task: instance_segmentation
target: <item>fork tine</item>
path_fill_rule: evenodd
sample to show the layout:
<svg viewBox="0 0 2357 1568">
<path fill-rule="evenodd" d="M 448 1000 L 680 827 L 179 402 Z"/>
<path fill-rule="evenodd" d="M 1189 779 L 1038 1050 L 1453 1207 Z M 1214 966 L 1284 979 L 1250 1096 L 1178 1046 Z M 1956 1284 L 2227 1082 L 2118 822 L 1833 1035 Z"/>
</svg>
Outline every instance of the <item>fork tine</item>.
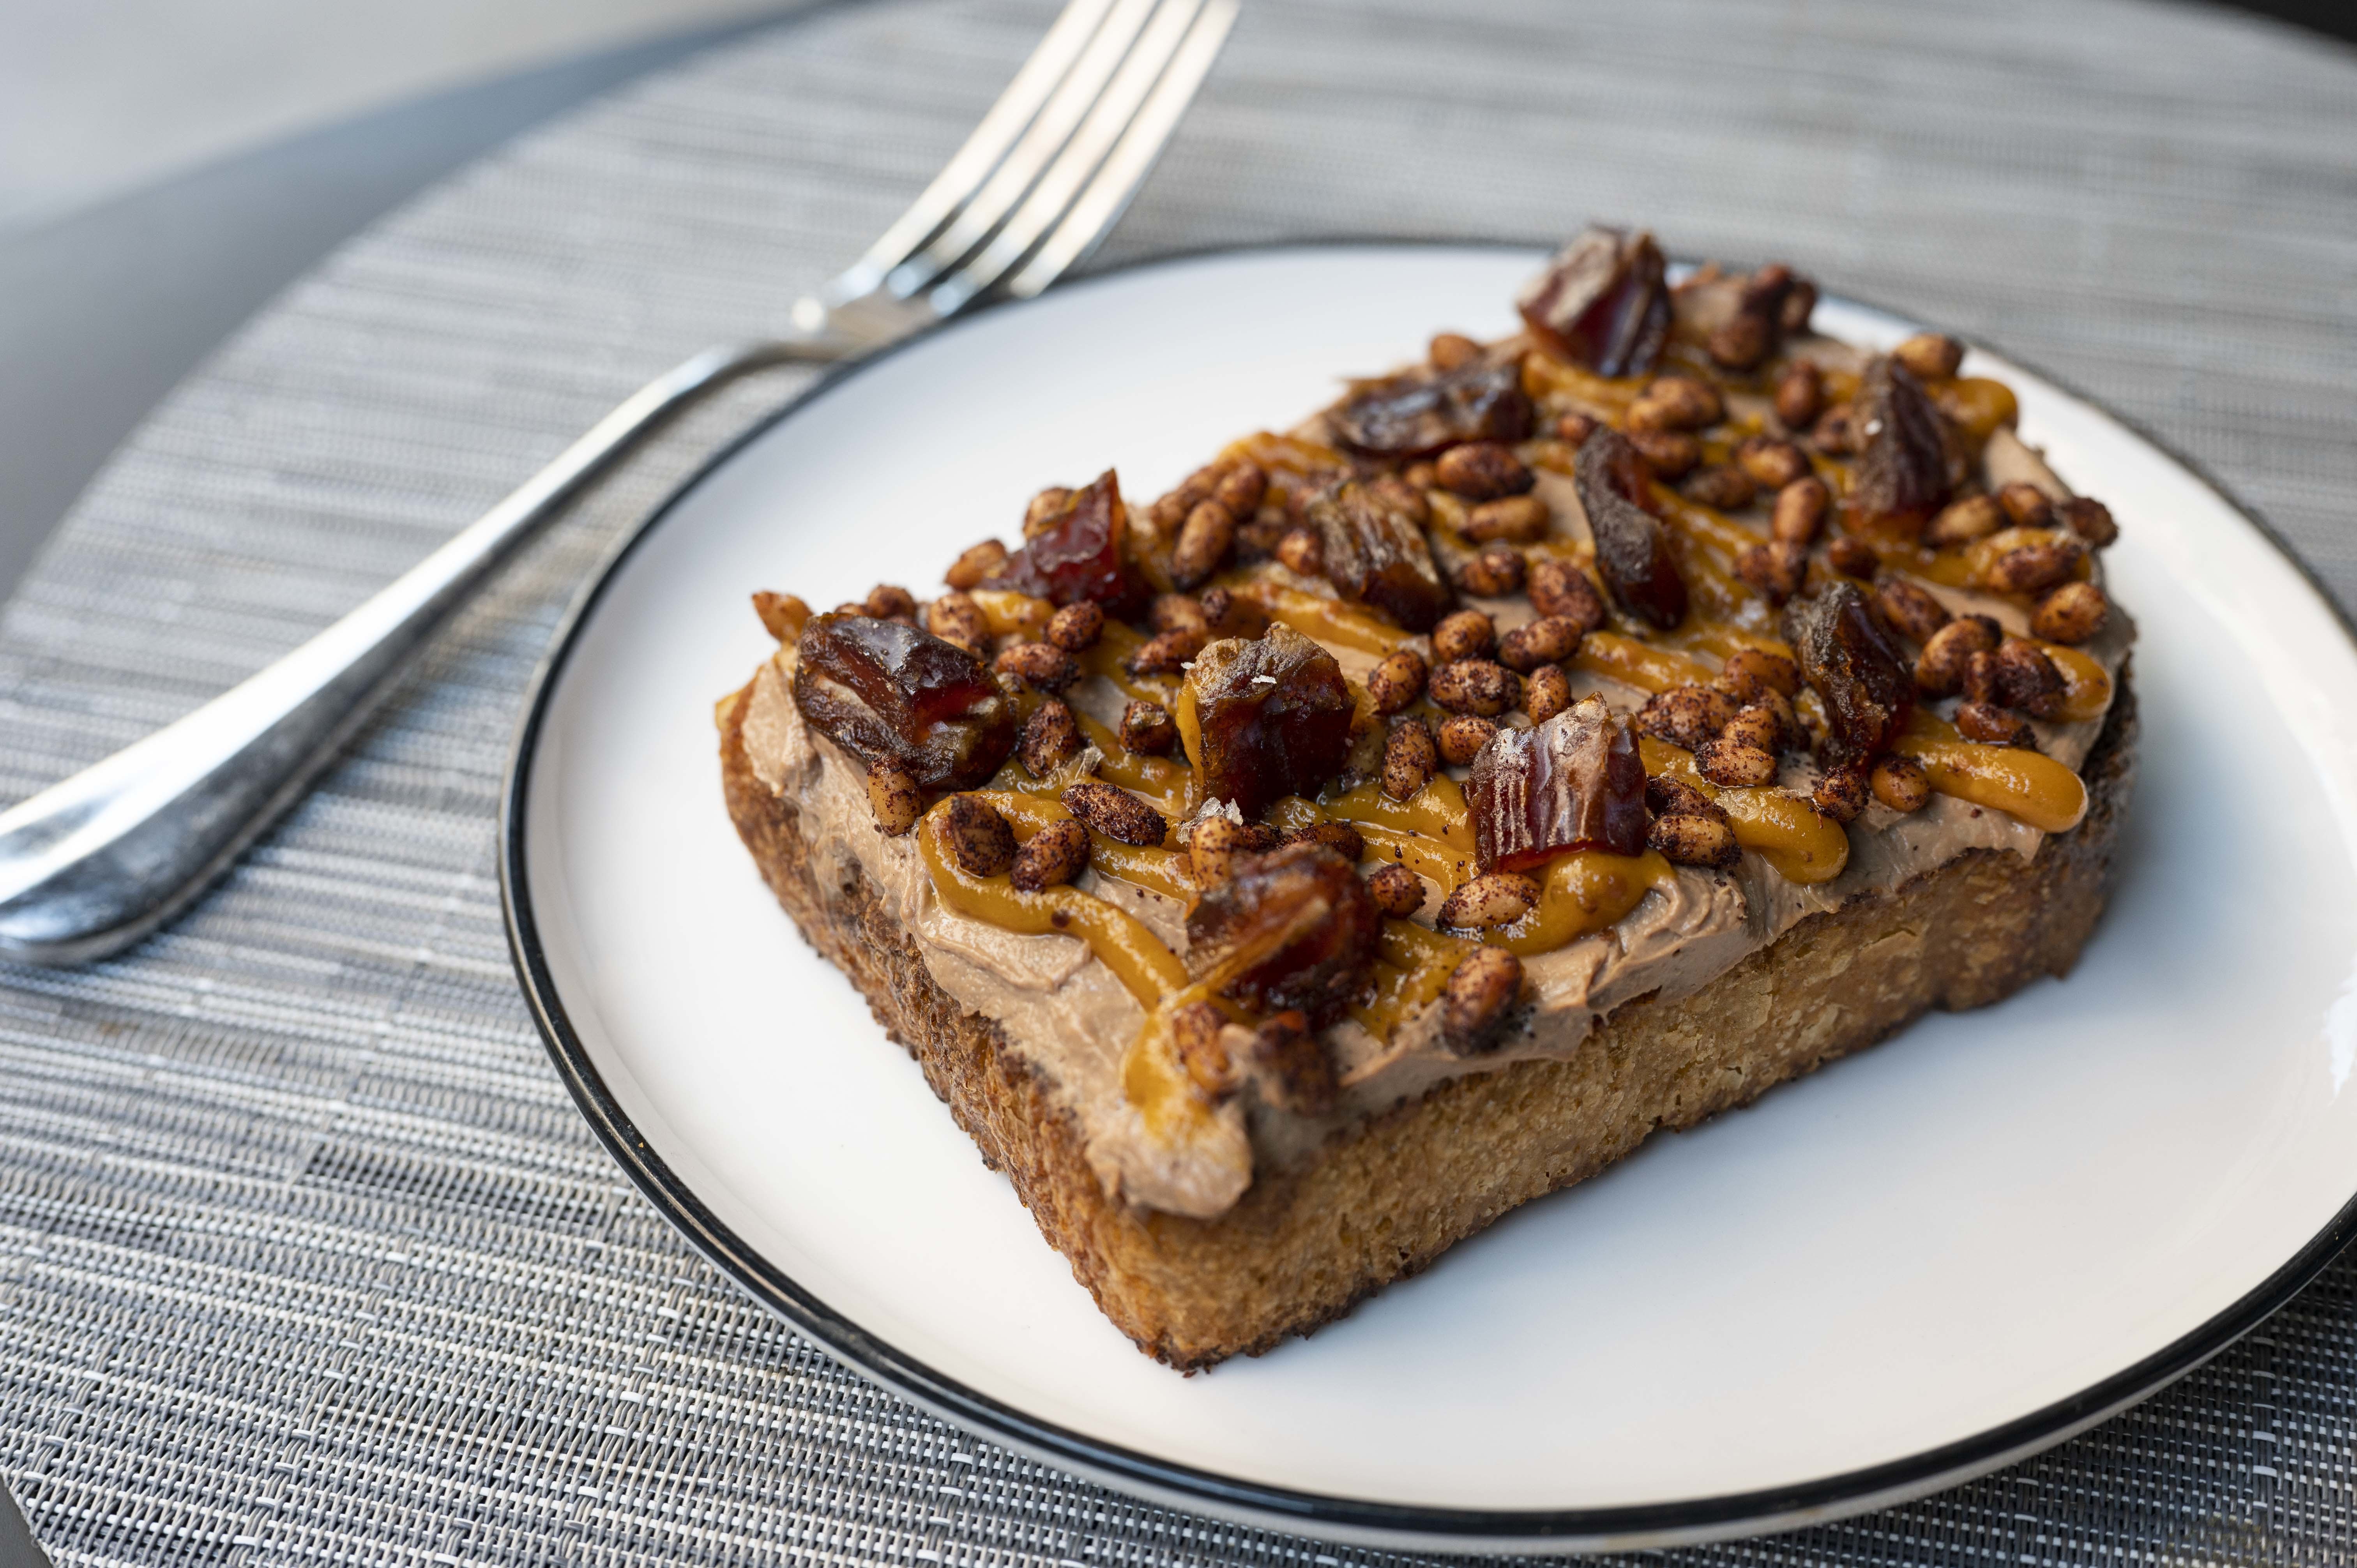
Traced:
<svg viewBox="0 0 2357 1568">
<path fill-rule="evenodd" d="M 856 297 L 876 288 L 893 269 L 907 260 L 988 179 L 1069 72 L 1114 0 L 1071 0 L 973 132 L 930 184 L 858 260 L 829 285 L 826 293 L 834 301 Z"/>
<path fill-rule="evenodd" d="M 894 294 L 904 298 L 918 292 L 984 242 L 1022 199 L 1069 142 L 1116 72 L 1160 0 L 1114 0 L 1114 8 L 1018 143 L 939 234 L 888 273 L 884 284 Z"/>
<path fill-rule="evenodd" d="M 955 312 L 1016 266 L 1082 192 L 1092 175 L 1151 98 L 1156 84 L 1189 34 L 1189 26 L 1204 9 L 1203 0 L 1167 0 L 1082 127 L 1020 207 L 978 254 L 931 292 L 927 302 L 942 317 Z M 1192 82 L 1184 85 L 1176 106 L 1181 110 L 1192 92 Z"/>
<path fill-rule="evenodd" d="M 1006 282 L 1007 293 L 1017 297 L 1033 297 L 1093 250 L 1120 217 L 1153 167 L 1217 58 L 1239 11 L 1238 0 L 1209 0 L 1161 81 L 1094 177 L 1032 258 Z"/>
</svg>

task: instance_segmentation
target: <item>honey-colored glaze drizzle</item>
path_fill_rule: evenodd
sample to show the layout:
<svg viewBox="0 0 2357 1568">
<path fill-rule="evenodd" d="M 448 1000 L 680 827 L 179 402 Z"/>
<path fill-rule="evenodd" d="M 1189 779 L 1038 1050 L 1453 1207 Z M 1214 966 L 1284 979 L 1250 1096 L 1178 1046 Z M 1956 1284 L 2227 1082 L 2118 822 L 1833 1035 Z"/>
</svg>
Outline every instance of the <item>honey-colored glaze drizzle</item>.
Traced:
<svg viewBox="0 0 2357 1568">
<path fill-rule="evenodd" d="M 1757 853 L 1778 873 L 1797 885 L 1813 885 L 1833 879 L 1846 867 L 1850 845 L 1845 828 L 1796 796 L 1770 785 L 1722 789 L 1703 778 L 1694 766 L 1691 752 L 1648 736 L 1639 737 L 1640 755 L 1649 777 L 1666 775 L 1678 779 L 1715 800 L 1727 813 L 1738 845 Z"/>
<path fill-rule="evenodd" d="M 1391 800 L 1374 781 L 1320 798 L 1317 805 L 1330 818 L 1361 826 L 1388 828 L 1430 839 L 1469 856 L 1476 849 L 1469 812 L 1459 784 L 1444 775 L 1434 777 L 1412 800 L 1404 802 Z"/>
<path fill-rule="evenodd" d="M 2074 770 L 2039 751 L 1982 744 L 1964 739 L 1951 724 L 1920 709 L 1893 749 L 1916 759 L 1923 768 L 1933 790 L 1984 807 L 2003 811 L 2031 826 L 2052 833 L 2074 828 L 2085 815 L 2088 802 L 2084 783 Z"/>
<path fill-rule="evenodd" d="M 1523 392 L 1535 399 L 1563 397 L 1606 411 L 1617 420 L 1642 392 L 1647 377 L 1609 378 L 1557 359 L 1544 350 L 1534 349 L 1523 358 L 1522 378 Z"/>
<path fill-rule="evenodd" d="M 1011 590 L 977 588 L 969 593 L 982 612 L 988 629 L 994 637 L 1016 635 L 1033 641 L 1041 639 L 1056 607 L 1050 601 Z"/>
<path fill-rule="evenodd" d="M 1453 971 L 1477 944 L 1405 920 L 1386 919 L 1383 928 L 1371 999 L 1350 1009 L 1351 1016 L 1374 1037 L 1387 1042 L 1398 1024 L 1439 999 Z"/>
<path fill-rule="evenodd" d="M 1096 642 L 1074 657 L 1084 671 L 1105 679 L 1126 697 L 1151 702 L 1169 709 L 1178 688 L 1178 682 L 1169 677 L 1132 675 L 1125 662 L 1148 639 L 1123 622 L 1107 619 Z"/>
<path fill-rule="evenodd" d="M 1338 801 L 1323 807 L 1294 795 L 1273 804 L 1267 814 L 1271 824 L 1289 832 L 1329 821 L 1348 821 L 1361 834 L 1371 857 L 1402 864 L 1440 886 L 1444 897 L 1476 873 L 1470 846 L 1461 847 L 1426 833 L 1377 822 L 1363 814 L 1351 815 Z M 1448 808 L 1436 803 L 1434 810 L 1445 818 Z"/>
<path fill-rule="evenodd" d="M 1768 535 L 1734 521 L 1714 509 L 1691 500 L 1656 480 L 1651 489 L 1658 513 L 1690 538 L 1708 544 L 1730 560 L 1749 546 L 1763 542 Z"/>
<path fill-rule="evenodd" d="M 1185 801 L 1192 790 L 1193 770 L 1183 763 L 1126 751 L 1112 728 L 1076 708 L 1073 713 L 1082 736 L 1101 751 L 1104 759 L 1097 770 L 1100 777 L 1141 794 L 1171 802 Z"/>
<path fill-rule="evenodd" d="M 946 907 L 962 915 L 1023 934 L 1062 934 L 1082 940 L 1149 1014 L 1189 982 L 1184 962 L 1139 920 L 1104 900 L 1068 886 L 1031 893 L 1016 889 L 1007 876 L 977 877 L 965 871 L 948 852 L 941 838 L 946 806 L 937 806 L 919 823 L 918 844 L 937 896 Z"/>
<path fill-rule="evenodd" d="M 1599 631 L 1585 636 L 1570 663 L 1577 669 L 1654 693 L 1688 683 L 1710 682 L 1717 673 L 1717 669 L 1692 657 L 1615 633 Z"/>
<path fill-rule="evenodd" d="M 1123 843 L 1092 831 L 1090 866 L 1101 875 L 1140 886 L 1184 903 L 1194 897 L 1194 885 L 1183 869 L 1183 854 L 1173 849 L 1136 846 Z M 1021 843 L 1054 822 L 1067 819 L 1071 814 L 1059 801 L 1031 793 L 1012 792 L 995 788 L 975 792 L 978 798 L 1000 811 Z"/>
<path fill-rule="evenodd" d="M 1723 660 L 1742 650 L 1771 653 L 1789 660 L 1794 656 L 1791 645 L 1779 637 L 1691 617 L 1674 632 L 1664 636 L 1664 644 L 1676 649 L 1704 652 Z"/>
<path fill-rule="evenodd" d="M 2050 657 L 2063 678 L 2065 690 L 2061 707 L 2056 717 L 2062 722 L 2083 722 L 2102 716 L 2108 710 L 2114 692 L 2111 677 L 2099 661 L 2077 649 L 2041 641 L 2037 644 Z"/>
<path fill-rule="evenodd" d="M 1415 635 L 1379 617 L 1338 600 L 1274 582 L 1245 570 L 1224 573 L 1216 583 L 1256 606 L 1270 618 L 1317 641 L 1383 656 L 1411 640 Z"/>
<path fill-rule="evenodd" d="M 1964 377 L 1946 381 L 1935 381 L 1927 389 L 1933 402 L 1976 445 L 1986 442 L 1998 428 L 2011 426 L 2018 422 L 2018 409 L 2017 397 L 2005 383 L 1986 378 Z"/>
<path fill-rule="evenodd" d="M 1557 857 L 1545 867 L 1540 902 L 1515 921 L 1483 931 L 1480 940 L 1525 957 L 1553 950 L 1587 933 L 1609 927 L 1629 914 L 1652 888 L 1672 879 L 1674 874 L 1668 861 L 1650 849 L 1636 857 L 1621 856 L 1600 851 L 1577 851 Z"/>
</svg>

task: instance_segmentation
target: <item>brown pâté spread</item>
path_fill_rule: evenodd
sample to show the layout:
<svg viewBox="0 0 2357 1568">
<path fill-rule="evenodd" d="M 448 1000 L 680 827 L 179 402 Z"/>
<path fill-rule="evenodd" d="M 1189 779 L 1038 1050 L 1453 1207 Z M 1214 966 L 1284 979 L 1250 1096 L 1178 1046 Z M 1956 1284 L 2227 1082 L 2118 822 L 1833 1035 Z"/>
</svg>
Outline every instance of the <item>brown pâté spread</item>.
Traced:
<svg viewBox="0 0 2357 1568">
<path fill-rule="evenodd" d="M 2099 553 L 2116 531 L 2101 503 L 2074 496 L 2014 434 L 2015 398 L 1997 381 L 1958 375 L 1961 346 L 1928 333 L 1876 356 L 1813 332 L 1813 285 L 1780 265 L 1669 284 L 1652 238 L 1599 227 L 1578 235 L 1518 297 L 1525 330 L 1487 345 L 1443 333 L 1424 362 L 1365 382 L 1295 430 L 1246 436 L 1152 504 L 1128 505 L 1113 473 L 1033 499 L 1017 548 L 987 541 L 960 556 L 930 602 L 889 585 L 823 615 L 789 595 L 754 596 L 780 651 L 726 702 L 760 783 L 795 803 L 818 876 L 877 886 L 944 992 L 993 1020 L 1073 1119 L 1106 1191 L 1176 1215 L 1218 1217 L 1264 1172 L 1308 1160 L 1329 1137 L 1457 1076 L 1572 1052 L 1621 1003 L 1693 993 L 1805 918 L 1900 886 L 1975 848 L 2029 854 L 2085 814 L 2080 768 L 2102 728 L 2134 629 L 2104 596 Z"/>
</svg>

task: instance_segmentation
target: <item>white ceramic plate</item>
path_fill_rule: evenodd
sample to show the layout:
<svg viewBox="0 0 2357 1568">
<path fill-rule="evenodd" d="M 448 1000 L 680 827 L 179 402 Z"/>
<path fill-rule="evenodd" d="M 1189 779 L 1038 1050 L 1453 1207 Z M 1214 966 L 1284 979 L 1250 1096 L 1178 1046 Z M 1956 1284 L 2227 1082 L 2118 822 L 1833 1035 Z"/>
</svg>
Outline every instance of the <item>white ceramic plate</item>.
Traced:
<svg viewBox="0 0 2357 1568">
<path fill-rule="evenodd" d="M 1987 353 L 1971 362 L 2018 389 L 2024 435 L 2122 521 L 2112 581 L 2140 623 L 2141 767 L 2115 900 L 2076 972 L 1984 1012 L 1940 1017 L 1519 1212 L 1308 1339 L 1189 1379 L 1147 1360 L 1108 1324 L 843 977 L 813 955 L 761 884 L 721 807 L 711 710 L 770 650 L 746 598 L 769 586 L 828 605 L 889 579 L 922 589 L 973 540 L 1011 532 L 1032 489 L 1117 465 L 1131 496 L 1154 496 L 1237 433 L 1289 424 L 1330 398 L 1340 378 L 1415 359 L 1431 330 L 1507 331 L 1512 291 L 1540 258 L 1498 248 L 1345 244 L 1196 256 L 1115 273 L 956 325 L 834 378 L 687 486 L 595 586 L 552 660 L 519 748 L 502 854 L 519 965 L 560 1068 L 601 1135 L 651 1198 L 737 1280 L 852 1364 L 977 1431 L 1140 1494 L 1340 1538 L 1475 1548 L 1603 1546 L 1730 1534 L 1849 1512 L 1935 1489 L 2061 1439 L 2214 1354 L 2315 1273 L 2357 1222 L 2357 653 L 2329 603 L 2258 528 L 2187 468 L 2094 407 Z M 1818 320 L 1837 336 L 1888 344 L 1910 328 L 1889 316 L 1828 300 Z"/>
</svg>

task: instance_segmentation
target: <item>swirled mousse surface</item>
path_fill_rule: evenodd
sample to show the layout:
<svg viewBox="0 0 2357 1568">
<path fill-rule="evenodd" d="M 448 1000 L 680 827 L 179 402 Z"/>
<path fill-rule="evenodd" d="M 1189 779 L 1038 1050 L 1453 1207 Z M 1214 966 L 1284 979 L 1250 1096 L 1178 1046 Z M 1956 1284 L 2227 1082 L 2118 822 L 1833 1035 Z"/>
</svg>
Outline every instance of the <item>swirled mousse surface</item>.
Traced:
<svg viewBox="0 0 2357 1568">
<path fill-rule="evenodd" d="M 2044 832 L 2011 813 L 1946 792 L 1907 812 L 1871 800 L 1847 828 L 1847 862 L 1829 880 L 1796 881 L 1751 851 L 1728 869 L 1663 863 L 1633 907 L 1611 923 L 1523 958 L 1523 1004 L 1503 1034 L 1476 1052 L 1451 1047 L 1437 1000 L 1411 1009 L 1381 1036 L 1350 1015 L 1322 1031 L 1337 1090 L 1329 1107 L 1305 1112 L 1247 1092 L 1222 1110 L 1229 1143 L 1176 1144 L 1140 1104 L 1124 1069 L 1149 1015 L 1134 992 L 1077 937 L 1019 931 L 950 907 L 928 867 L 920 833 L 879 831 L 866 766 L 813 728 L 793 696 L 798 648 L 788 639 L 739 696 L 745 752 L 760 784 L 794 804 L 817 877 L 872 882 L 914 940 L 931 979 L 963 1005 L 992 1019 L 1073 1123 L 1103 1188 L 1144 1207 L 1209 1219 L 1230 1208 L 1253 1174 L 1308 1161 L 1330 1137 L 1457 1077 L 1578 1052 L 1600 1018 L 1638 997 L 1677 998 L 1699 989 L 1811 915 L 1893 889 L 1972 850 L 2036 854 Z M 1325 578 L 1270 559 L 1254 575 L 1292 595 L 1297 612 L 1279 617 L 1327 647 L 1356 689 L 1383 656 L 1362 638 L 1335 637 L 1314 609 L 1338 607 L 1338 590 Z M 1964 488 L 1993 494 L 2007 483 L 2028 484 L 2058 502 L 2071 494 L 2035 452 L 2003 426 L 1986 433 Z M 1132 915 L 1178 955 L 1189 953 L 1187 902 L 1091 868 L 1073 886 Z M 1592 561 L 1595 546 L 1578 486 L 1566 468 L 1539 461 L 1529 490 L 1549 515 L 1548 544 L 1568 560 Z M 1953 617 L 1987 617 L 2010 636 L 2029 637 L 2033 604 L 2023 596 L 1938 581 L 1936 573 L 1914 581 Z M 2104 721 L 2099 709 L 2067 720 L 2029 720 L 2039 752 L 2075 771 L 2093 746 Z M 1573 660 L 1564 664 L 1572 698 L 1598 695 L 1622 719 L 1639 712 L 1653 693 Z M 1078 714 L 1109 727 L 1120 724 L 1129 693 L 1106 673 L 1087 674 L 1061 693 Z M 2117 681 L 2135 631 L 2117 609 L 2077 650 Z M 1826 338 L 1794 333 L 1782 348 L 1835 375 L 1861 371 L 1865 356 Z M 1536 616 L 1525 596 L 1467 594 L 1461 603 L 1488 613 L 1501 635 Z M 1821 775 L 1808 751 L 1785 752 L 1774 785 L 1805 801 Z M 1338 441 L 1334 410 L 1291 433 L 1307 446 Z M 1768 420 L 1766 392 L 1729 392 L 1734 413 Z M 1956 697 L 1925 695 L 1926 714 L 1953 714 Z M 1437 896 L 1414 918 L 1431 927 Z M 1687 655 L 1715 664 L 1706 649 Z"/>
</svg>

